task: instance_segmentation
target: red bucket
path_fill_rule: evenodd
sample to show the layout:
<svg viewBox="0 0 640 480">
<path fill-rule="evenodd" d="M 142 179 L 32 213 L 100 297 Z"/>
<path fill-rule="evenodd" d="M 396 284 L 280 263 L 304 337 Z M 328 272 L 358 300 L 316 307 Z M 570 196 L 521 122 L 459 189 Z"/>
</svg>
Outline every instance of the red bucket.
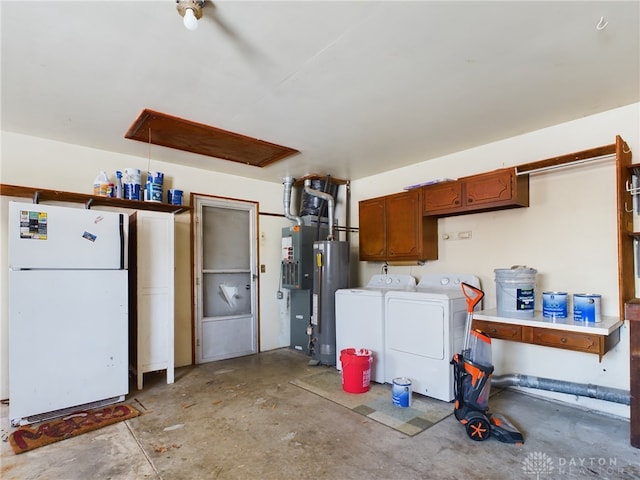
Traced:
<svg viewBox="0 0 640 480">
<path fill-rule="evenodd" d="M 342 364 L 342 387 L 345 392 L 354 393 L 363 393 L 368 391 L 370 386 L 371 365 L 373 360 L 371 351 L 366 349 L 361 349 L 350 348 L 341 350 L 340 360 Z"/>
</svg>

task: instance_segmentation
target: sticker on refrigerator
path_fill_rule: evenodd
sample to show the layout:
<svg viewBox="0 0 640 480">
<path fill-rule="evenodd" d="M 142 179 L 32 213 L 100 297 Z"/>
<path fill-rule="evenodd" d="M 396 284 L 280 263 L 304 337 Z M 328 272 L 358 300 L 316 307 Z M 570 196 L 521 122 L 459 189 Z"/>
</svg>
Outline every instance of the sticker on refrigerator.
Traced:
<svg viewBox="0 0 640 480">
<path fill-rule="evenodd" d="M 82 237 L 92 242 L 95 242 L 97 236 L 88 232 L 85 231 L 82 235 Z"/>
<path fill-rule="evenodd" d="M 20 212 L 20 238 L 25 239 L 47 240 L 47 212 L 41 212 L 22 210 Z"/>
</svg>

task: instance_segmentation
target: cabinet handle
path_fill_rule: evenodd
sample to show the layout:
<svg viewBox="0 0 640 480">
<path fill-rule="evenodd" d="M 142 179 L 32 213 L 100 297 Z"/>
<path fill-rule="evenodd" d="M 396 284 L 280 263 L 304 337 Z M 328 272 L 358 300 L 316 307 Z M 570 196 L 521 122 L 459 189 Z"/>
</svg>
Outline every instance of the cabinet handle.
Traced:
<svg viewBox="0 0 640 480">
<path fill-rule="evenodd" d="M 460 201 L 459 200 L 455 200 L 454 203 L 455 205 L 459 205 L 460 203 Z"/>
<path fill-rule="evenodd" d="M 563 337 L 562 336 L 560 340 L 562 344 L 563 343 L 566 343 L 567 341 L 567 339 Z"/>
<path fill-rule="evenodd" d="M 467 201 L 467 203 L 471 203 L 473 202 L 473 198 L 468 198 Z"/>
<path fill-rule="evenodd" d="M 495 328 L 491 328 L 491 333 L 494 333 L 494 335 L 497 331 L 497 329 Z"/>
</svg>

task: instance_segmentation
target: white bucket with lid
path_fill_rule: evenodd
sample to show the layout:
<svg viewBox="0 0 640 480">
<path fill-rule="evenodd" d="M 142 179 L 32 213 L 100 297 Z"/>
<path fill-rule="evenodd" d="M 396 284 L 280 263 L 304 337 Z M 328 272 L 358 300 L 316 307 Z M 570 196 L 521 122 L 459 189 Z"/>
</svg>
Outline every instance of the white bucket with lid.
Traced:
<svg viewBox="0 0 640 480">
<path fill-rule="evenodd" d="M 517 265 L 510 268 L 495 269 L 496 294 L 497 304 L 497 314 L 502 317 L 523 318 L 532 318 L 535 313 L 535 283 L 537 271 L 536 269 L 520 265 Z"/>
</svg>

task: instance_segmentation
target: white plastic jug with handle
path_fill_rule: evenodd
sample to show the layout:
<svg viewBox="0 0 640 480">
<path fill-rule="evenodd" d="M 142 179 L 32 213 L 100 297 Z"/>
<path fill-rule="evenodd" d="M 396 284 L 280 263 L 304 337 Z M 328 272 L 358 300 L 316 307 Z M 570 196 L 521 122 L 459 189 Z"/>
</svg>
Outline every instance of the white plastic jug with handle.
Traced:
<svg viewBox="0 0 640 480">
<path fill-rule="evenodd" d="M 101 171 L 95 179 L 93 186 L 93 194 L 97 196 L 109 196 L 109 179 L 107 174 L 105 171 Z"/>
</svg>

